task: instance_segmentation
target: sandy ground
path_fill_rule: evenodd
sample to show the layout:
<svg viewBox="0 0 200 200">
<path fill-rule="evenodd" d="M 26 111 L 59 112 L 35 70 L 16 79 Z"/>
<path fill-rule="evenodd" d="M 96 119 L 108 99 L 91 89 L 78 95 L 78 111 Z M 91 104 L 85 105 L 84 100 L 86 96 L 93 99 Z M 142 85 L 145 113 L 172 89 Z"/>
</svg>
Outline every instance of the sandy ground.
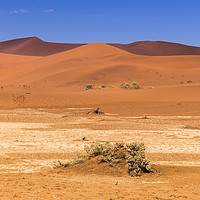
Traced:
<svg viewBox="0 0 200 200">
<path fill-rule="evenodd" d="M 112 200 L 121 199 L 146 200 L 157 199 L 161 200 L 186 199 L 200 199 L 200 86 L 199 69 L 200 55 L 164 56 L 139 56 L 103 43 L 92 43 L 70 50 L 44 57 L 40 57 L 0 54 L 0 200 L 21 199 L 49 199 L 59 199 L 63 200 L 70 199 L 99 199 Z M 126 172 L 119 173 L 105 166 L 92 163 L 63 169 L 53 169 L 54 164 L 59 161 L 63 162 L 73 160 L 79 153 L 83 152 L 84 146 L 97 142 L 108 142 L 143 142 L 146 147 L 147 158 L 152 164 L 154 172 L 138 178 L 130 178 Z M 136 82 L 144 89 L 136 90 L 127 90 L 120 88 L 122 83 L 131 83 Z M 98 107 L 106 114 L 103 115 L 86 115 L 87 112 Z M 31 38 L 29 45 L 36 44 L 30 52 L 41 42 L 36 38 Z M 93 90 L 84 90 L 89 83 L 95 86 Z M 156 46 L 156 51 L 160 52 L 160 45 Z"/>
<path fill-rule="evenodd" d="M 149 105 L 143 105 L 138 107 L 134 114 L 129 110 L 122 107 L 118 114 L 115 107 L 104 107 L 105 114 L 100 116 L 86 115 L 86 113 L 94 107 L 71 107 L 60 109 L 30 109 L 0 110 L 0 117 L 0 199 L 109 199 L 163 199 L 199 199 L 200 195 L 199 189 L 200 185 L 200 116 L 194 114 L 194 110 L 190 110 L 193 115 L 171 115 L 170 111 L 164 115 L 153 115 L 157 112 L 149 114 L 147 119 L 142 119 L 145 115 L 144 110 L 148 111 Z M 73 159 L 78 152 L 83 152 L 84 145 L 96 142 L 107 142 L 105 141 L 116 142 L 144 142 L 146 147 L 147 158 L 151 163 L 154 169 L 154 174 L 146 174 L 139 178 L 132 178 L 127 175 L 115 175 L 93 170 L 86 171 L 87 173 L 82 170 L 53 169 L 54 163 L 60 161 L 64 162 Z M 81 139 L 86 136 L 86 141 Z"/>
</svg>

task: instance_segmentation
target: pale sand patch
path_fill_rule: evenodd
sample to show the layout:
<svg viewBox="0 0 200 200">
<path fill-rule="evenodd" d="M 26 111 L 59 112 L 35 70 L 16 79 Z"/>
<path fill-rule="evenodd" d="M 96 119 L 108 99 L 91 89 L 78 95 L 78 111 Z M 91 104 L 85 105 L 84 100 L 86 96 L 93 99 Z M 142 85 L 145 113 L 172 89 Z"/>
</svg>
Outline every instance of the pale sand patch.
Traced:
<svg viewBox="0 0 200 200">
<path fill-rule="evenodd" d="M 164 165 L 179 166 L 193 166 L 200 167 L 200 162 L 194 161 L 196 162 L 184 161 L 155 161 L 157 162 L 153 161 L 155 162 L 150 162 L 153 164 L 160 165 Z"/>
<path fill-rule="evenodd" d="M 105 123 L 122 123 L 127 122 L 125 118 L 121 117 L 121 121 L 118 120 L 118 117 L 107 118 L 95 117 L 88 118 L 79 116 L 62 121 L 61 120 L 62 114 L 49 113 L 36 110 L 24 109 L 19 109 L 12 111 L 0 111 L 0 117 L 4 118 L 6 114 L 10 117 L 13 113 L 13 117 L 23 117 L 24 120 L 31 119 L 37 119 L 41 123 L 19 122 L 0 122 L 0 146 L 1 150 L 0 155 L 0 171 L 5 172 L 33 172 L 41 170 L 44 167 L 52 167 L 55 160 L 66 161 L 74 158 L 77 152 L 83 152 L 84 146 L 91 144 L 94 142 L 123 142 L 127 143 L 132 142 L 143 142 L 146 147 L 146 152 L 152 154 L 152 153 L 171 154 L 175 153 L 180 154 L 200 154 L 200 130 L 177 128 L 182 126 L 173 125 L 166 129 L 165 122 L 162 122 L 162 117 L 157 117 L 164 125 L 160 124 L 158 120 L 149 120 L 131 121 L 127 123 L 138 123 L 141 128 L 145 125 L 150 127 L 154 126 L 154 130 L 135 129 L 129 130 L 112 128 L 112 130 L 94 130 L 90 129 L 90 124 L 102 122 Z M 160 161 L 158 160 L 152 163 L 160 164 L 192 166 L 199 166 L 199 161 L 188 160 L 178 161 L 172 160 Z M 83 128 L 59 128 L 66 124 L 83 125 L 89 129 Z M 176 117 L 172 118 L 176 120 L 187 120 L 191 117 L 189 116 Z M 170 123 L 171 118 L 163 117 L 166 122 Z M 22 157 L 18 157 L 22 153 L 27 153 Z M 86 136 L 86 141 L 81 140 Z M 194 117 L 195 122 L 198 117 Z M 51 154 L 55 154 L 52 159 Z M 65 156 L 60 157 L 60 153 Z M 36 152 L 39 156 L 35 156 Z"/>
</svg>

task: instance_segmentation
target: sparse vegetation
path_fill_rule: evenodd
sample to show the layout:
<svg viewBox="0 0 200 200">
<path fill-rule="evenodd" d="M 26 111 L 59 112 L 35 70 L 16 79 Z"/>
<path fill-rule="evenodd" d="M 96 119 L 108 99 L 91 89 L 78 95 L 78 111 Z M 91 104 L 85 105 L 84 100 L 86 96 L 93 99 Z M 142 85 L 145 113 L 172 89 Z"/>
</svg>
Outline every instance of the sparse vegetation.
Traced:
<svg viewBox="0 0 200 200">
<path fill-rule="evenodd" d="M 100 108 L 95 109 L 97 110 L 89 111 L 89 112 L 85 114 L 89 115 L 87 114 L 100 114 L 98 115 L 103 114 L 105 113 L 100 111 L 99 112 Z"/>
<path fill-rule="evenodd" d="M 144 88 L 140 87 L 140 85 L 134 82 L 130 84 L 128 83 L 124 83 L 120 85 L 120 89 L 121 88 L 129 90 L 135 90 L 142 89 Z"/>
<path fill-rule="evenodd" d="M 103 85 L 99 86 L 89 85 L 86 86 L 85 91 L 87 90 L 96 89 L 112 88 L 121 88 L 129 90 L 134 90 L 145 89 L 138 84 L 139 83 L 134 82 L 130 84 L 128 83 L 124 83 L 117 87 L 118 86 L 110 85 L 109 86 Z M 152 89 L 152 87 L 149 87 L 149 89 Z"/>
<path fill-rule="evenodd" d="M 117 165 L 121 163 L 125 163 L 128 173 L 133 177 L 141 176 L 144 173 L 148 173 L 152 172 L 151 167 L 145 156 L 145 147 L 143 143 L 132 143 L 128 144 L 122 143 L 118 143 L 112 144 L 107 142 L 105 143 L 96 143 L 92 144 L 89 146 L 86 145 L 84 149 L 85 149 L 86 155 L 83 156 L 82 161 L 81 161 L 80 157 L 77 161 L 68 162 L 70 163 L 62 164 L 60 161 L 59 164 L 55 167 L 67 167 L 72 165 L 81 163 L 83 161 L 83 158 L 89 159 L 93 157 L 98 157 L 98 163 L 106 162 L 107 163 L 112 167 L 117 167 Z"/>
<path fill-rule="evenodd" d="M 94 89 L 93 85 L 87 85 L 85 90 L 87 90 Z"/>
<path fill-rule="evenodd" d="M 142 119 L 149 119 L 149 117 L 147 116 L 143 116 Z"/>
</svg>

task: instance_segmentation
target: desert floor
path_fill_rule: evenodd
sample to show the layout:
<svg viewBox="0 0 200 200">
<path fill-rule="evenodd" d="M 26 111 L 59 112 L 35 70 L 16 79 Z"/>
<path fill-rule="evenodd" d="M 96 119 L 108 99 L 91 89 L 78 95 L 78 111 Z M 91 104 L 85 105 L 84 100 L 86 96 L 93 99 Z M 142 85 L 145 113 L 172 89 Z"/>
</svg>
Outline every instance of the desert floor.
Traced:
<svg viewBox="0 0 200 200">
<path fill-rule="evenodd" d="M 11 199 L 36 199 L 40 200 L 61 199 L 103 199 L 107 200 L 128 199 L 138 200 L 143 199 L 147 200 L 154 199 L 164 200 L 179 199 L 187 199 L 191 200 L 200 198 L 200 114 L 199 112 L 200 104 L 193 102 L 171 102 L 149 103 L 138 103 L 107 105 L 67 106 L 60 108 L 27 108 L 1 109 L 0 113 L 0 199 L 4 200 Z M 151 163 L 155 173 L 145 174 L 141 177 L 137 178 L 132 178 L 125 173 L 117 173 L 110 169 L 91 164 L 91 165 L 72 168 L 60 169 L 53 169 L 54 164 L 60 161 L 64 162 L 75 158 L 78 152 L 83 152 L 84 146 L 96 142 L 144 142 L 146 147 L 147 158 Z M 96 108 L 98 106 L 106 113 L 102 115 L 86 115 L 87 112 Z M 147 115 L 147 119 L 143 118 Z M 86 140 L 82 139 L 84 136 Z"/>
</svg>

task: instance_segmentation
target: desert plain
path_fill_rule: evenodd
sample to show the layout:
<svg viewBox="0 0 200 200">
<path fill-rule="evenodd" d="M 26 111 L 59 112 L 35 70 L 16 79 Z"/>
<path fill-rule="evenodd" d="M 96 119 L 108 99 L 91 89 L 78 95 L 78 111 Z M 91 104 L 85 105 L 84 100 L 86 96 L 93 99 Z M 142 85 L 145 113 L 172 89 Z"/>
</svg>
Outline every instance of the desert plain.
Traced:
<svg viewBox="0 0 200 200">
<path fill-rule="evenodd" d="M 172 43 L 158 42 L 142 42 L 124 45 L 96 43 L 88 44 L 60 44 L 44 42 L 35 37 L 3 42 L 0 43 L 0 166 L 0 200 L 15 199 L 95 199 L 116 200 L 120 199 L 145 200 L 157 199 L 162 200 L 182 199 L 195 200 L 200 199 L 200 62 L 200 48 Z M 153 173 L 144 174 L 140 177 L 130 177 L 125 169 L 117 170 L 103 163 L 98 164 L 92 160 L 66 168 L 53 169 L 54 165 L 59 162 L 66 162 L 74 159 L 80 153 L 84 151 L 84 146 L 95 142 L 104 143 L 126 142 L 143 142 L 146 147 L 146 155 L 152 166 Z M 142 89 L 132 90 L 122 88 L 122 84 L 137 82 Z M 98 108 L 105 113 L 100 115 L 88 114 L 88 112 Z M 93 89 L 86 90 L 87 85 L 92 85 Z"/>
</svg>

